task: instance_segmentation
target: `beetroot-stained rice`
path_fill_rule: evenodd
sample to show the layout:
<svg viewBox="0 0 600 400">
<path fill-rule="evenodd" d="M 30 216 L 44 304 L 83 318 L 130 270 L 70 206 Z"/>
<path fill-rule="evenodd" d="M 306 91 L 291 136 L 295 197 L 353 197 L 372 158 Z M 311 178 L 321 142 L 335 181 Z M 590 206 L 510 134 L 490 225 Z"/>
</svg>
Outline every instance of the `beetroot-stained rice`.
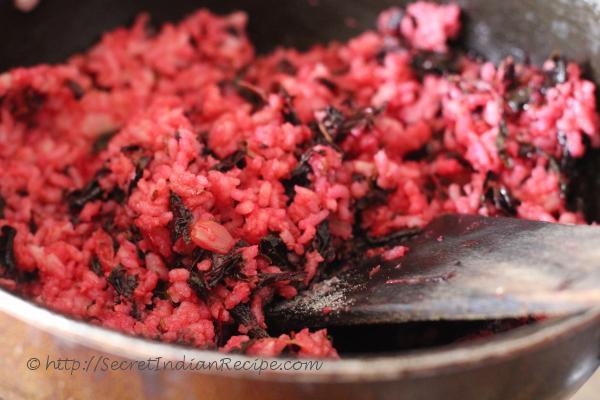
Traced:
<svg viewBox="0 0 600 400">
<path fill-rule="evenodd" d="M 222 18 L 203 10 L 152 35 L 147 28 L 148 17 L 142 14 L 131 29 L 121 28 L 107 34 L 91 50 L 60 65 L 15 69 L 0 76 L 0 269 L 3 287 L 21 292 L 40 304 L 99 325 L 146 337 L 256 355 L 338 356 L 325 331 L 303 331 L 269 338 L 262 308 L 275 297 L 291 298 L 330 265 L 343 262 L 350 243 L 386 259 L 401 257 L 408 249 L 385 235 L 421 226 L 442 212 L 502 215 L 565 223 L 584 223 L 581 211 L 567 210 L 564 189 L 568 183 L 570 163 L 599 142 L 593 83 L 582 79 L 579 67 L 556 56 L 539 68 L 506 60 L 498 66 L 449 52 L 447 42 L 459 33 L 459 7 L 420 2 L 381 13 L 377 30 L 364 33 L 346 43 L 334 43 L 304 52 L 285 48 L 257 58 L 245 34 L 246 16 L 239 12 Z"/>
</svg>

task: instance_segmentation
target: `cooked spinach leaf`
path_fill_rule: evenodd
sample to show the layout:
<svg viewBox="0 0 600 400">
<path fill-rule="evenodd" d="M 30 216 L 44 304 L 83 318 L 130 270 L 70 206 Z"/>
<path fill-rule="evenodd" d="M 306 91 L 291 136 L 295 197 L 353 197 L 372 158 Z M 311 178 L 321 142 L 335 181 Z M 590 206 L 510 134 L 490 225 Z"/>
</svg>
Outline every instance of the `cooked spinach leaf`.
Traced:
<svg viewBox="0 0 600 400">
<path fill-rule="evenodd" d="M 118 295 L 127 298 L 131 298 L 135 289 L 138 285 L 138 277 L 135 275 L 128 275 L 125 270 L 126 269 L 120 264 L 112 270 L 107 279 L 114 289 Z"/>
<path fill-rule="evenodd" d="M 107 149 L 108 145 L 110 141 L 119 131 L 119 129 L 115 129 L 103 133 L 96 137 L 92 145 L 92 153 L 97 154 Z"/>
<path fill-rule="evenodd" d="M 0 266 L 3 266 L 2 276 L 11 279 L 16 279 L 19 271 L 18 270 L 16 258 L 14 252 L 14 240 L 18 231 L 11 226 L 6 225 L 1 228 L 0 243 Z"/>
<path fill-rule="evenodd" d="M 247 304 L 239 304 L 230 311 L 233 318 L 238 324 L 242 324 L 248 329 L 248 333 L 251 338 L 264 338 L 269 336 L 263 328 L 259 326 L 258 322 Z"/>
<path fill-rule="evenodd" d="M 287 267 L 291 267 L 292 265 L 288 258 L 288 254 L 289 250 L 281 238 L 275 234 L 269 234 L 261 239 L 259 243 L 259 249 L 260 255 L 268 259 L 272 265 L 275 265 L 282 268 Z"/>
<path fill-rule="evenodd" d="M 186 244 L 191 243 L 190 230 L 190 226 L 193 216 L 192 212 L 185 206 L 180 196 L 171 191 L 169 198 L 169 208 L 173 215 L 173 218 L 170 224 L 172 242 L 176 242 L 179 238 L 183 238 Z"/>
<path fill-rule="evenodd" d="M 242 150 L 238 150 L 229 156 L 221 160 L 218 164 L 215 165 L 210 169 L 215 170 L 222 172 L 226 172 L 234 168 L 243 169 L 246 165 L 246 152 Z"/>
<path fill-rule="evenodd" d="M 96 255 L 93 255 L 90 261 L 90 268 L 96 275 L 100 277 L 104 276 L 104 274 L 102 266 L 100 262 L 100 261 Z"/>
</svg>

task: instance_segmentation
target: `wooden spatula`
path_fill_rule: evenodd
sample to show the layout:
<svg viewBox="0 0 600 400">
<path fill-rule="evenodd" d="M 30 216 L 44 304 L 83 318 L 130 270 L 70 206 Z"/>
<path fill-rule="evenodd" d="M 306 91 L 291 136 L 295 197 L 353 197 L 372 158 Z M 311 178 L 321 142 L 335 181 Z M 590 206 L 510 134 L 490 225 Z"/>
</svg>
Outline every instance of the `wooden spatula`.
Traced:
<svg viewBox="0 0 600 400">
<path fill-rule="evenodd" d="M 495 218 L 467 215 L 445 215 L 435 219 L 421 233 L 405 243 L 411 249 L 405 257 L 392 261 L 371 260 L 346 267 L 333 277 L 317 283 L 290 301 L 275 303 L 267 310 L 268 322 L 272 325 L 293 329 L 301 327 L 386 323 L 410 321 L 494 319 L 534 316 L 558 316 L 600 305 L 600 227 L 562 225 L 508 218 Z"/>
</svg>

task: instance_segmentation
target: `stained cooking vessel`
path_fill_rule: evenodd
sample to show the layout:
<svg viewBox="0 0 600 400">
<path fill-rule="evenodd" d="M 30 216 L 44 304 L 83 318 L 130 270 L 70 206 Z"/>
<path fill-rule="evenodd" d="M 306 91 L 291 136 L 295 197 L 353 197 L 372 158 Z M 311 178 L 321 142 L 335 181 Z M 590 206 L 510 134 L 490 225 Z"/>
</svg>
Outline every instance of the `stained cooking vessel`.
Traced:
<svg viewBox="0 0 600 400">
<path fill-rule="evenodd" d="M 327 361 L 319 371 L 226 371 L 138 370 L 103 372 L 70 372 L 45 368 L 47 361 L 65 358 L 78 360 L 82 365 L 87 360 L 143 360 L 160 357 L 164 360 L 218 360 L 225 355 L 210 351 L 202 351 L 131 337 L 67 318 L 0 290 L 0 395 L 3 399 L 56 398 L 86 398 L 153 399 L 176 398 L 205 399 L 318 399 L 486 399 L 490 400 L 531 399 L 563 399 L 576 390 L 597 367 L 600 353 L 600 309 L 565 318 L 548 320 L 476 340 L 459 341 L 449 345 L 400 352 L 391 345 L 388 352 L 373 354 L 349 354 L 340 361 Z M 266 51 L 279 44 L 304 48 L 316 42 L 347 38 L 374 25 L 376 14 L 387 6 L 406 3 L 402 1 L 262 0 L 231 1 L 151 0 L 46 0 L 31 14 L 21 14 L 13 9 L 11 0 L 0 0 L 0 71 L 19 65 L 61 61 L 74 52 L 81 51 L 97 40 L 101 32 L 126 24 L 140 11 L 150 11 L 155 22 L 175 20 L 201 6 L 221 13 L 243 8 L 250 14 L 250 33 L 259 50 Z M 466 13 L 463 46 L 496 62 L 507 55 L 540 63 L 556 49 L 583 64 L 592 80 L 600 70 L 600 2 L 592 0 L 465 0 L 459 2 Z M 403 338 L 380 330 L 343 337 L 344 343 L 352 342 L 354 350 L 362 348 L 361 342 L 402 342 Z M 580 166 L 582 171 L 598 171 L 600 157 L 595 153 Z M 450 329 L 457 330 L 455 325 L 441 324 L 422 331 L 416 328 L 417 335 Z M 586 211 L 591 218 L 598 216 L 597 201 L 591 201 Z M 226 355 L 234 362 L 255 361 L 244 356 Z M 592 185 L 598 181 L 592 174 L 584 174 Z M 437 333 L 431 344 L 444 335 Z"/>
</svg>

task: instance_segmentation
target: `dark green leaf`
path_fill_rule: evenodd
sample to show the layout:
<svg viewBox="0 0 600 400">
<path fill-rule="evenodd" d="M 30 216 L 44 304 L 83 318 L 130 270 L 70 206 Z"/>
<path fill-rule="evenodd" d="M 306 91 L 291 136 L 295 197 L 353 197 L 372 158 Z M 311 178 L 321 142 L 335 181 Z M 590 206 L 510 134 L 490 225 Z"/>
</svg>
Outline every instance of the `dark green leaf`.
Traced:
<svg viewBox="0 0 600 400">
<path fill-rule="evenodd" d="M 100 277 L 104 276 L 104 274 L 102 266 L 97 256 L 95 255 L 91 257 L 90 264 L 90 268 L 96 275 Z"/>
<path fill-rule="evenodd" d="M 85 94 L 84 90 L 83 89 L 79 84 L 79 83 L 73 80 L 69 79 L 66 82 L 66 86 L 70 89 L 73 95 L 73 96 L 76 100 L 80 100 Z"/>
<path fill-rule="evenodd" d="M 247 82 L 242 81 L 238 81 L 233 84 L 239 96 L 252 105 L 252 112 L 255 112 L 267 105 L 267 100 L 266 96 L 261 89 Z"/>
<path fill-rule="evenodd" d="M 175 193 L 171 191 L 169 198 L 169 208 L 173 215 L 173 218 L 170 224 L 172 241 L 176 242 L 181 236 L 187 244 L 191 243 L 190 230 L 190 226 L 193 216 L 192 212 L 185 206 L 181 198 Z"/>
<path fill-rule="evenodd" d="M 210 169 L 215 170 L 222 172 L 226 172 L 234 168 L 243 169 L 246 165 L 246 151 L 238 150 L 229 156 L 221 160 L 218 164 L 215 165 Z"/>
<path fill-rule="evenodd" d="M 297 114 L 293 104 L 293 99 L 285 89 L 282 86 L 280 89 L 280 96 L 282 96 L 284 103 L 282 109 L 282 114 L 284 121 L 289 123 L 295 126 L 302 124 Z"/>
<path fill-rule="evenodd" d="M 289 201 L 293 201 L 295 194 L 295 186 L 309 187 L 310 183 L 309 175 L 312 171 L 312 168 L 309 163 L 309 161 L 313 153 L 311 148 L 302 155 L 295 168 L 291 171 L 290 178 L 282 181 L 285 188 L 285 192 L 289 200 Z"/>
<path fill-rule="evenodd" d="M 14 240 L 18 230 L 8 225 L 4 225 L 1 230 L 0 241 L 0 266 L 3 267 L 2 276 L 11 279 L 16 279 L 19 271 L 18 270 L 17 264 L 14 252 Z"/>
<path fill-rule="evenodd" d="M 278 71 L 292 76 L 296 74 L 297 72 L 297 67 L 293 64 L 286 58 L 281 58 L 283 59 L 280 59 L 277 65 L 277 69 Z"/>
<path fill-rule="evenodd" d="M 126 298 L 131 298 L 132 295 L 138 284 L 138 277 L 133 275 L 128 275 L 125 270 L 123 266 L 119 264 L 119 265 L 112 270 L 108 277 L 108 282 L 112 285 L 118 296 L 122 296 Z"/>
<path fill-rule="evenodd" d="M 330 262 L 334 260 L 336 256 L 335 247 L 334 249 L 333 244 L 329 230 L 329 224 L 327 220 L 325 220 L 318 225 L 316 233 L 312 243 L 312 248 L 316 249 L 319 253 L 324 259 L 324 262 Z"/>
<path fill-rule="evenodd" d="M 489 171 L 484 182 L 482 202 L 487 204 L 493 208 L 493 210 L 501 214 L 509 216 L 515 216 L 517 213 L 517 207 L 521 204 L 519 200 L 513 197 L 508 188 L 501 184 L 497 175 L 490 171 Z"/>
<path fill-rule="evenodd" d="M 496 145 L 499 157 L 507 168 L 511 168 L 513 164 L 513 161 L 510 157 L 507 151 L 506 146 L 506 141 L 509 137 L 509 133 L 507 125 L 505 120 L 503 119 L 500 123 L 498 134 L 496 140 Z"/>
<path fill-rule="evenodd" d="M 97 154 L 107 149 L 108 145 L 110 141 L 119 131 L 119 129 L 114 129 L 116 130 L 111 130 L 103 133 L 98 136 L 95 140 L 92 145 L 92 153 Z"/>
<path fill-rule="evenodd" d="M 103 198 L 104 192 L 99 183 L 99 179 L 107 174 L 109 171 L 101 168 L 96 174 L 92 180 L 87 185 L 81 189 L 76 190 L 70 193 L 67 197 L 67 202 L 69 206 L 70 213 L 73 215 L 77 215 L 88 202 L 98 200 Z"/>
<path fill-rule="evenodd" d="M 328 78 L 321 77 L 316 79 L 317 82 L 324 86 L 331 92 L 334 94 L 337 94 L 339 90 L 337 84 Z"/>
<path fill-rule="evenodd" d="M 243 324 L 248 330 L 249 336 L 252 338 L 264 338 L 269 336 L 265 330 L 260 327 L 254 315 L 247 304 L 237 304 L 230 312 L 234 320 L 239 324 Z"/>
<path fill-rule="evenodd" d="M 292 266 L 292 265 L 288 258 L 288 254 L 289 250 L 281 238 L 277 235 L 273 234 L 269 234 L 261 239 L 259 243 L 259 249 L 260 255 L 268 259 L 272 265 L 275 265 L 283 268 Z"/>
<path fill-rule="evenodd" d="M 161 279 L 157 283 L 153 291 L 153 296 L 163 300 L 167 300 L 169 298 L 167 292 L 167 291 L 169 287 L 169 282 Z"/>
<path fill-rule="evenodd" d="M 151 161 L 151 157 L 147 156 L 142 156 L 138 161 L 136 164 L 134 177 L 130 183 L 128 191 L 130 195 L 137 186 L 137 184 L 142 177 L 145 169 L 149 164 Z"/>
</svg>

